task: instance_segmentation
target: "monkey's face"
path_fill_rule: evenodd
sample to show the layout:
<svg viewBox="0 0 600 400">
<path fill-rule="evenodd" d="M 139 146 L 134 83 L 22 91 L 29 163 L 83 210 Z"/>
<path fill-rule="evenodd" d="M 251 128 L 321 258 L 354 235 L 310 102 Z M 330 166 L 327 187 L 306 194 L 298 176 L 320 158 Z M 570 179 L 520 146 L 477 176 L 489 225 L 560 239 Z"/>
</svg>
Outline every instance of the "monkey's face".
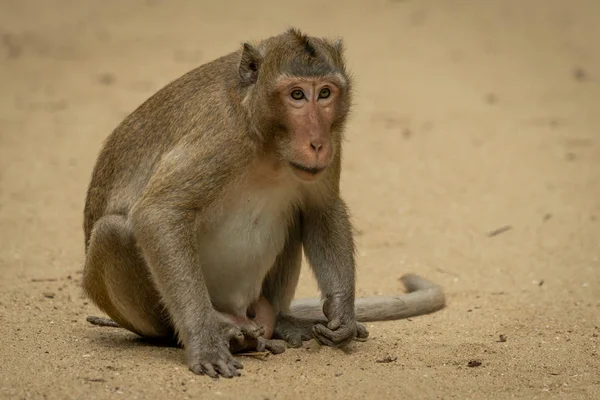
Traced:
<svg viewBox="0 0 600 400">
<path fill-rule="evenodd" d="M 277 85 L 277 92 L 280 99 L 282 120 L 281 124 L 285 129 L 285 137 L 280 146 L 280 153 L 295 175 L 303 181 L 312 181 L 318 178 L 330 165 L 335 153 L 337 140 L 336 136 L 332 129 L 339 117 L 340 86 L 332 79 L 301 77 L 287 77 L 280 80 Z"/>
<path fill-rule="evenodd" d="M 343 59 L 343 47 L 341 41 L 332 42 L 318 38 L 310 37 L 292 29 L 285 34 L 267 39 L 256 46 L 245 43 L 241 49 L 239 69 L 240 82 L 243 92 L 243 104 L 251 118 L 250 123 L 258 138 L 262 138 L 265 149 L 275 149 L 276 156 L 297 178 L 304 182 L 316 181 L 331 165 L 340 163 L 333 162 L 340 150 L 342 132 L 351 106 L 351 80 L 346 72 Z"/>
</svg>

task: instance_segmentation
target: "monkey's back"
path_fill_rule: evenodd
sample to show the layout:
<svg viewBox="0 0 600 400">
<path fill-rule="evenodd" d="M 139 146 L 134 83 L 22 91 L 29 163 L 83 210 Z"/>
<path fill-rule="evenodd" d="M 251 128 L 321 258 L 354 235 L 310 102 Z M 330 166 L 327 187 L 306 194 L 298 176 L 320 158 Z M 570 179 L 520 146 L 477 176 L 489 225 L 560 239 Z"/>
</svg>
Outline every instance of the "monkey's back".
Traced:
<svg viewBox="0 0 600 400">
<path fill-rule="evenodd" d="M 163 155 L 172 149 L 184 137 L 190 134 L 203 135 L 207 132 L 219 132 L 219 126 L 231 123 L 229 109 L 231 105 L 226 96 L 220 96 L 220 101 L 214 101 L 216 93 L 226 93 L 225 83 L 229 75 L 237 73 L 238 53 L 231 53 L 188 72 L 165 86 L 153 95 L 122 121 L 106 140 L 98 156 L 88 189 L 84 211 L 84 232 L 86 250 L 95 221 L 108 214 L 127 215 L 143 192 L 156 167 Z"/>
</svg>

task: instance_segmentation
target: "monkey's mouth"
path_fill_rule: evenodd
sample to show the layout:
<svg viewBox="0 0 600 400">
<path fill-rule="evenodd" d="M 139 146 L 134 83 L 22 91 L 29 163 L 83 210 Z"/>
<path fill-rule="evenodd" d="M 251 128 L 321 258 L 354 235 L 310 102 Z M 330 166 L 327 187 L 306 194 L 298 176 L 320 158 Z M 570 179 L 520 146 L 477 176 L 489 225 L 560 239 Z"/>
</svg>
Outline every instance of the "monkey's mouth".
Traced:
<svg viewBox="0 0 600 400">
<path fill-rule="evenodd" d="M 290 161 L 290 165 L 296 170 L 310 175 L 310 176 L 314 177 L 326 169 L 326 167 L 325 166 L 321 167 L 310 167 Z"/>
</svg>

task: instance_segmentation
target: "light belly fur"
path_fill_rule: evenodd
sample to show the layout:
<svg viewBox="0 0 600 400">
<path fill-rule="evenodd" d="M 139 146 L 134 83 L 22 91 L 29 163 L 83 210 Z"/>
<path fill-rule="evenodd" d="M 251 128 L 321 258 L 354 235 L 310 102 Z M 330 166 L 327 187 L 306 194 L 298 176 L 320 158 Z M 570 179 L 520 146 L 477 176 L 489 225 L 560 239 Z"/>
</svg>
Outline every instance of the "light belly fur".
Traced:
<svg viewBox="0 0 600 400">
<path fill-rule="evenodd" d="M 209 222 L 203 221 L 198 230 L 198 251 L 205 281 L 214 306 L 217 310 L 236 315 L 245 315 L 249 305 L 260 297 L 264 278 L 274 265 L 277 257 L 282 251 L 285 245 L 292 216 L 295 196 L 295 191 L 285 187 L 276 186 L 249 189 L 239 193 L 237 197 L 222 204 Z"/>
</svg>

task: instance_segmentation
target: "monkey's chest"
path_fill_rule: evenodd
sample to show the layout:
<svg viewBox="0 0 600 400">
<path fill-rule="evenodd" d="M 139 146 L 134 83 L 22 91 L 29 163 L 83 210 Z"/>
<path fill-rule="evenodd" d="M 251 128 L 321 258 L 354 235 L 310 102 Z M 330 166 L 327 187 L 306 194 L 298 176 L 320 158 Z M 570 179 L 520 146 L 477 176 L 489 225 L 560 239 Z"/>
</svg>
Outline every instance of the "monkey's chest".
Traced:
<svg viewBox="0 0 600 400">
<path fill-rule="evenodd" d="M 274 265 L 276 258 L 284 248 L 292 215 L 292 196 L 275 193 L 245 193 L 236 200 L 225 206 L 216 214 L 213 220 L 199 227 L 198 248 L 202 270 L 214 306 L 221 311 L 237 314 L 245 314 L 247 307 L 259 297 L 264 277 Z"/>
</svg>

